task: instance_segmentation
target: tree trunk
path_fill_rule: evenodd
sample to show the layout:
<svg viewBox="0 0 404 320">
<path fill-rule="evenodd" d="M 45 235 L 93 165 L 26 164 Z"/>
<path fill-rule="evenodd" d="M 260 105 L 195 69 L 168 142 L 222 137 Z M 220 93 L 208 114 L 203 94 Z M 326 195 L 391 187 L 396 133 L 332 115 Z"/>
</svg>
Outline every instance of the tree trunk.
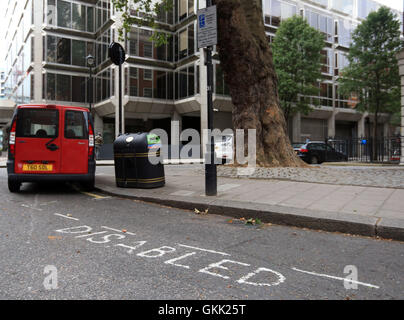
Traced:
<svg viewBox="0 0 404 320">
<path fill-rule="evenodd" d="M 214 0 L 218 10 L 218 42 L 219 55 L 226 82 L 230 90 L 233 104 L 233 129 L 257 129 L 257 166 L 264 166 L 301 167 L 306 165 L 295 154 L 289 140 L 286 130 L 286 122 L 280 106 L 277 90 L 277 79 L 273 63 L 272 54 L 265 32 L 263 21 L 262 0 Z M 245 150 L 248 148 L 247 143 L 245 143 Z"/>
</svg>

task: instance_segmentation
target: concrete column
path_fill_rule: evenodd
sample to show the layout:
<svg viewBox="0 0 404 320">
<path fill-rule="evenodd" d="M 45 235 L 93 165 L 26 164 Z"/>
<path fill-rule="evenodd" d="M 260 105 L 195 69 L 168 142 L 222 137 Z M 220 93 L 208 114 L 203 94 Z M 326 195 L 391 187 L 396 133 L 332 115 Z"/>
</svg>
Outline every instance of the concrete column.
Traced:
<svg viewBox="0 0 404 320">
<path fill-rule="evenodd" d="M 295 114 L 292 119 L 292 137 L 293 141 L 291 142 L 302 142 L 301 139 L 301 113 L 299 112 Z"/>
<path fill-rule="evenodd" d="M 400 165 L 404 165 L 404 50 L 397 55 L 397 57 L 399 65 L 399 71 L 401 79 L 401 97 L 402 95 L 401 104 L 402 108 L 401 109 L 401 154 Z"/>
<path fill-rule="evenodd" d="M 180 137 L 182 129 L 182 116 L 176 111 L 175 110 L 171 118 L 171 142 L 170 140 L 171 148 L 171 158 L 174 159 L 179 159 L 180 157 Z"/>
<path fill-rule="evenodd" d="M 208 108 L 207 85 L 207 69 L 205 65 L 205 58 L 203 49 L 200 49 L 200 92 L 201 100 L 200 98 L 201 116 L 201 136 L 202 154 L 202 158 L 204 158 L 206 151 L 206 145 L 208 141 L 207 128 L 208 130 Z"/>
<path fill-rule="evenodd" d="M 99 131 L 102 135 L 103 133 L 103 119 L 96 113 L 94 113 L 94 126 L 95 133 L 96 135 Z"/>
<path fill-rule="evenodd" d="M 363 113 L 361 118 L 358 122 L 357 130 L 357 134 L 358 138 L 362 138 L 366 136 L 365 123 L 365 121 L 368 115 L 367 113 Z"/>
<path fill-rule="evenodd" d="M 335 116 L 336 114 L 335 109 L 329 119 L 327 120 L 328 132 L 328 137 L 325 138 L 335 138 L 336 131 L 335 120 Z"/>
</svg>

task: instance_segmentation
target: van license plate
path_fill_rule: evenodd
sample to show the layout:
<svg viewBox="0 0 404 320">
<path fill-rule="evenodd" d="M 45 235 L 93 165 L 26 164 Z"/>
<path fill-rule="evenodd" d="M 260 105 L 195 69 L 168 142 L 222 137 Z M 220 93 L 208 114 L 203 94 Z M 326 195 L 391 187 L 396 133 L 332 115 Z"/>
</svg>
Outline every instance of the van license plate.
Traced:
<svg viewBox="0 0 404 320">
<path fill-rule="evenodd" d="M 53 171 L 53 165 L 49 164 L 24 164 L 23 167 L 23 171 L 45 171 L 45 172 L 49 171 Z"/>
</svg>

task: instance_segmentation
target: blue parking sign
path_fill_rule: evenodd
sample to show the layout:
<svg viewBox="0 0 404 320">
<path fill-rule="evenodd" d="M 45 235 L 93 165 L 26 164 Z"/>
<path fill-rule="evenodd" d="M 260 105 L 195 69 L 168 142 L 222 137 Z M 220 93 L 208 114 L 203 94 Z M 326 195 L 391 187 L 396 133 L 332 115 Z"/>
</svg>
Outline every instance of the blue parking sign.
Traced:
<svg viewBox="0 0 404 320">
<path fill-rule="evenodd" d="M 199 26 L 200 28 L 204 28 L 206 24 L 205 19 L 205 15 L 203 14 L 199 16 Z"/>
</svg>

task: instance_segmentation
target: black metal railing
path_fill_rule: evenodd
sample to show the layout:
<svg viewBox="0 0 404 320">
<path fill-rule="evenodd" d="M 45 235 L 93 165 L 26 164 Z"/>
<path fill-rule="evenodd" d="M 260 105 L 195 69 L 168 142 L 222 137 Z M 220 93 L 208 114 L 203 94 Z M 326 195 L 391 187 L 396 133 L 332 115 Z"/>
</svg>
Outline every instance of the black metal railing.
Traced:
<svg viewBox="0 0 404 320">
<path fill-rule="evenodd" d="M 374 142 L 373 138 L 338 139 L 329 139 L 325 142 L 337 151 L 347 155 L 348 161 L 357 162 L 365 162 L 394 163 L 400 161 L 401 151 L 401 139 L 398 137 L 386 137 L 382 138 L 377 138 Z"/>
</svg>

